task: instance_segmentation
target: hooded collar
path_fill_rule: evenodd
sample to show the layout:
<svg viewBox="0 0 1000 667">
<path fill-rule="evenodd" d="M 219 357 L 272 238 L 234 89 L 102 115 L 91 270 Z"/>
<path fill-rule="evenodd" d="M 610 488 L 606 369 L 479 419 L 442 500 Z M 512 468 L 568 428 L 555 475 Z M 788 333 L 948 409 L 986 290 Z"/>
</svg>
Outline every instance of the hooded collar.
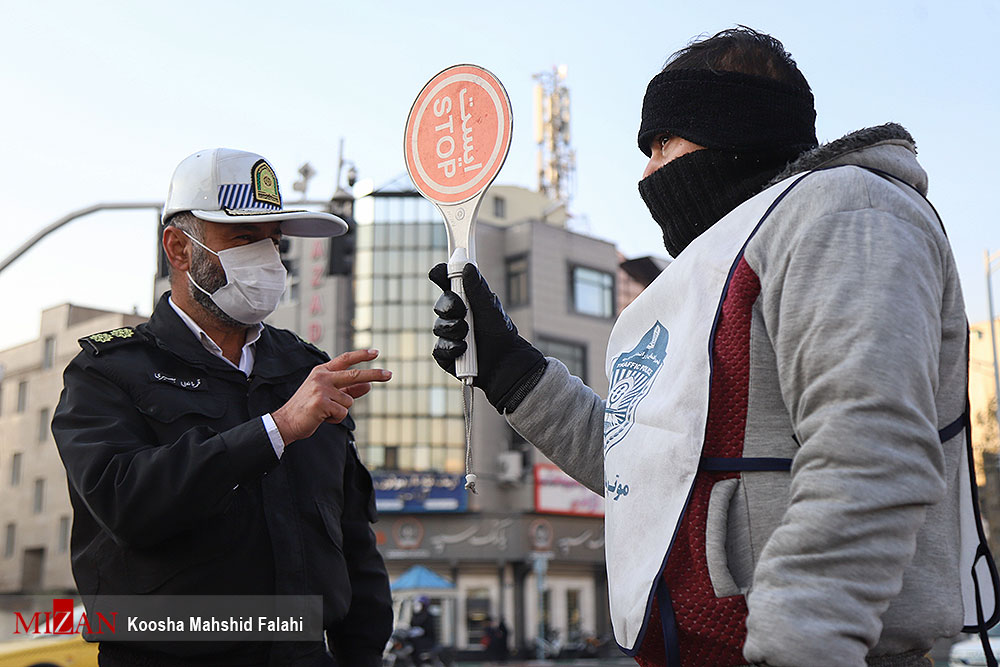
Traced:
<svg viewBox="0 0 1000 667">
<path fill-rule="evenodd" d="M 910 133 L 898 123 L 888 123 L 883 125 L 862 129 L 803 153 L 772 180 L 773 184 L 797 174 L 816 169 L 844 165 L 853 165 L 877 169 L 886 172 L 911 185 L 923 195 L 927 195 L 928 185 L 927 175 L 916 159 L 916 145 Z"/>
</svg>

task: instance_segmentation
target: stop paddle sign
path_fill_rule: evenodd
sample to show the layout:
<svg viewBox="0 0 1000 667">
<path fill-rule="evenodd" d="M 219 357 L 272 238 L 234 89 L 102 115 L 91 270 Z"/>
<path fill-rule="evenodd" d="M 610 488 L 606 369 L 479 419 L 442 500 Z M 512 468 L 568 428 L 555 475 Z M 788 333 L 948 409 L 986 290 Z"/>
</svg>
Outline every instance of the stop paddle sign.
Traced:
<svg viewBox="0 0 1000 667">
<path fill-rule="evenodd" d="M 512 132 L 512 117 L 510 103 L 502 84 L 488 71 L 478 66 L 465 64 L 448 68 L 433 77 L 421 90 L 412 106 L 406 125 L 404 150 L 408 172 L 418 191 L 426 198 L 438 204 L 455 204 L 465 202 L 482 193 L 498 174 L 508 153 Z"/>
<path fill-rule="evenodd" d="M 411 107 L 404 134 L 404 153 L 407 170 L 417 190 L 441 210 L 448 231 L 449 251 L 448 273 L 452 290 L 468 304 L 462 284 L 462 270 L 467 263 L 475 263 L 475 243 L 474 224 L 482 194 L 497 176 L 509 151 L 512 132 L 512 117 L 509 99 L 500 81 L 486 69 L 470 64 L 463 64 L 444 69 L 425 84 Z M 465 352 L 456 360 L 455 373 L 463 382 L 466 428 L 466 489 L 476 492 L 476 476 L 472 471 L 472 429 L 473 379 L 478 373 L 472 309 L 467 307 L 466 319 L 469 326 Z"/>
<path fill-rule="evenodd" d="M 512 115 L 509 99 L 503 86 L 492 73 L 476 65 L 462 64 L 444 69 L 425 84 L 411 107 L 404 135 L 404 154 L 408 172 L 417 190 L 441 210 L 447 228 L 450 254 L 448 270 L 453 290 L 466 301 L 460 274 L 466 263 L 475 263 L 475 243 L 474 224 L 482 194 L 499 173 L 509 151 L 512 132 Z M 477 369 L 471 309 L 466 309 L 470 332 L 466 339 L 467 351 L 456 362 L 456 375 L 468 383 L 477 373 Z"/>
</svg>

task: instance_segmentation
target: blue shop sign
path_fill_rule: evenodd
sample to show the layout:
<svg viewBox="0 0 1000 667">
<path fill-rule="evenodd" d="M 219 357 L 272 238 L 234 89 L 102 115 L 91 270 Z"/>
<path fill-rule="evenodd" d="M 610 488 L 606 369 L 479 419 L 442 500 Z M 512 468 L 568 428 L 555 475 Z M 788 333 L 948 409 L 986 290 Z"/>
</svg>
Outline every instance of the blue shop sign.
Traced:
<svg viewBox="0 0 1000 667">
<path fill-rule="evenodd" d="M 464 487 L 464 476 L 457 474 L 372 471 L 377 510 L 381 513 L 401 512 L 410 513 L 441 512 L 461 512 L 467 510 L 467 493 Z"/>
</svg>

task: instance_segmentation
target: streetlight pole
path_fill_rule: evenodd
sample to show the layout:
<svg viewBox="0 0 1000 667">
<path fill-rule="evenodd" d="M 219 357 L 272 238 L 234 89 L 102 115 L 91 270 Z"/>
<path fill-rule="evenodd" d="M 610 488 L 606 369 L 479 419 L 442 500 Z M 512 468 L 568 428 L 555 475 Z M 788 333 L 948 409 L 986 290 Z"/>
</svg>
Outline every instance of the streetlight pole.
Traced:
<svg viewBox="0 0 1000 667">
<path fill-rule="evenodd" d="M 545 646 L 546 638 L 545 634 L 546 626 L 544 614 L 545 608 L 544 598 L 545 588 L 545 579 L 548 567 L 549 554 L 536 552 L 533 555 L 533 563 L 536 580 L 537 600 L 537 619 L 536 630 L 537 634 L 536 645 L 536 659 L 543 662 L 546 658 L 545 651 Z"/>
<path fill-rule="evenodd" d="M 995 389 L 994 396 L 998 434 L 1000 436 L 1000 364 L 998 360 L 995 327 L 995 318 L 993 306 L 992 279 L 992 272 L 997 269 L 993 265 L 1000 262 L 1000 250 L 991 255 L 987 249 L 985 253 L 985 262 L 987 289 L 989 306 L 988 310 L 990 323 L 990 336 L 992 349 Z"/>
<path fill-rule="evenodd" d="M 153 209 L 161 211 L 164 203 L 158 202 L 144 202 L 138 203 L 115 202 L 97 204 L 74 211 L 60 218 L 38 232 L 10 255 L 0 261 L 0 273 L 2 271 L 46 236 L 74 220 L 96 212 L 108 210 Z"/>
</svg>

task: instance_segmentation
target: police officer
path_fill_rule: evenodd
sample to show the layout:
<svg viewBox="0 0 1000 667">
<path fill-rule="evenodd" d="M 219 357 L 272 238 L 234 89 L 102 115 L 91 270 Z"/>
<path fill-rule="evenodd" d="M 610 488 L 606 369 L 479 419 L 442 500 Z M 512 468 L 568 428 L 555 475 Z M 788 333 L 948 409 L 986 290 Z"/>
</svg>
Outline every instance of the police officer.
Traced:
<svg viewBox="0 0 1000 667">
<path fill-rule="evenodd" d="M 391 378 L 387 370 L 351 368 L 378 356 L 375 350 L 350 351 L 333 359 L 290 333 L 261 323 L 276 308 L 286 280 L 277 247 L 282 235 L 324 237 L 345 233 L 347 224 L 331 214 L 283 209 L 274 170 L 260 155 L 223 148 L 198 152 L 181 162 L 173 176 L 163 216 L 163 248 L 170 267 L 170 291 L 161 298 L 147 324 L 94 334 L 80 340 L 82 350 L 64 372 L 65 385 L 53 422 L 53 434 L 66 469 L 73 508 L 72 561 L 77 585 L 82 595 L 322 595 L 326 641 L 339 665 L 377 665 L 393 621 L 386 571 L 369 524 L 375 517 L 372 482 L 354 447 L 349 407 L 376 383 Z M 323 642 L 263 642 L 101 643 L 100 665 L 331 665 Z"/>
</svg>

